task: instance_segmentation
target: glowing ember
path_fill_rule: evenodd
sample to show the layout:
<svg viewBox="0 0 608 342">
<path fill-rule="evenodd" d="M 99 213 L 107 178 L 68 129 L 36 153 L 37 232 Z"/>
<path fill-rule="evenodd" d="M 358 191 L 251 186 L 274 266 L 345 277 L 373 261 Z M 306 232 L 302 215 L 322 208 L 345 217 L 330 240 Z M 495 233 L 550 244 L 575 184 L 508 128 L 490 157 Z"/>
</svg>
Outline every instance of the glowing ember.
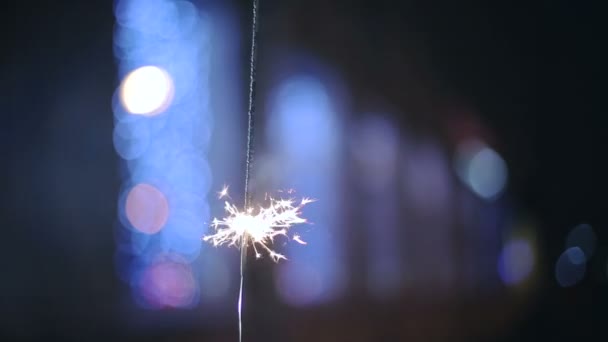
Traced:
<svg viewBox="0 0 608 342">
<path fill-rule="evenodd" d="M 215 230 L 215 234 L 203 237 L 203 241 L 211 241 L 214 246 L 225 245 L 240 247 L 242 239 L 246 239 L 245 244 L 251 242 L 257 258 L 261 257 L 257 247 L 263 248 L 275 262 L 281 259 L 286 259 L 284 255 L 275 252 L 269 246 L 277 235 L 288 236 L 288 231 L 293 225 L 308 222 L 301 216 L 301 208 L 315 200 L 308 198 L 302 198 L 298 203 L 293 199 L 275 199 L 268 196 L 268 207 L 260 206 L 256 212 L 253 208 L 248 208 L 244 211 L 240 211 L 236 206 L 226 201 L 225 205 L 226 217 L 221 219 L 214 218 L 212 225 Z M 228 187 L 224 187 L 218 194 L 220 198 L 228 197 Z M 294 235 L 293 240 L 302 244 L 306 244 L 298 235 Z"/>
</svg>

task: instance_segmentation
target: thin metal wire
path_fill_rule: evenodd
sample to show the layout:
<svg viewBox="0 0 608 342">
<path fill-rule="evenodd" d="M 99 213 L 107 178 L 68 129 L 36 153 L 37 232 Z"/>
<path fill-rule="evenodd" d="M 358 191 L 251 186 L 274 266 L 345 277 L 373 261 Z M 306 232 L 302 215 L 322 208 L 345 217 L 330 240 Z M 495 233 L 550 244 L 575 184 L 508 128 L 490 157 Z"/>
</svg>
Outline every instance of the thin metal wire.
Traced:
<svg viewBox="0 0 608 342">
<path fill-rule="evenodd" d="M 254 153 L 254 123 L 255 113 L 256 81 L 257 42 L 258 10 L 258 6 L 259 0 L 253 0 L 252 23 L 251 49 L 250 58 L 250 73 L 249 78 L 250 82 L 249 86 L 248 121 L 248 132 L 246 162 L 245 185 L 245 207 L 249 207 L 252 198 L 250 176 Z"/>
<path fill-rule="evenodd" d="M 240 285 L 238 301 L 237 307 L 238 315 L 239 340 L 239 342 L 242 342 L 242 306 L 243 296 L 244 280 L 246 260 L 247 253 L 246 248 L 247 250 L 247 245 L 244 241 L 246 240 L 244 238 L 241 244 L 240 265 Z"/>
<path fill-rule="evenodd" d="M 259 0 L 253 0 L 252 17 L 252 32 L 251 39 L 249 87 L 248 120 L 248 131 L 246 159 L 244 207 L 249 208 L 252 198 L 250 176 L 254 153 L 254 129 L 256 85 L 257 38 L 258 16 L 258 10 Z M 242 326 L 242 313 L 243 295 L 244 281 L 247 253 L 247 245 L 248 237 L 245 233 L 241 240 L 240 259 L 240 284 L 238 304 L 237 303 L 239 334 L 239 342 L 242 342 L 243 329 Z"/>
</svg>

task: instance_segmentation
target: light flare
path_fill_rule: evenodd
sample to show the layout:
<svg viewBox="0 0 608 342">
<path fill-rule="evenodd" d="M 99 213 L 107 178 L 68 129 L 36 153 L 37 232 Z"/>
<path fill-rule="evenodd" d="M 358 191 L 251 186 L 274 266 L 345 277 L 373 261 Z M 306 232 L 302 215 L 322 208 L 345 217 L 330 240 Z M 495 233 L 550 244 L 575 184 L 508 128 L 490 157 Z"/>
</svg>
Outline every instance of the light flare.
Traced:
<svg viewBox="0 0 608 342">
<path fill-rule="evenodd" d="M 276 262 L 287 257 L 272 250 L 269 245 L 273 243 L 276 236 L 283 236 L 288 237 L 288 231 L 294 225 L 308 222 L 301 215 L 301 208 L 315 200 L 304 197 L 299 202 L 294 199 L 276 199 L 267 195 L 268 207 L 260 206 L 256 210 L 250 207 L 242 211 L 235 205 L 225 200 L 224 208 L 227 215 L 221 219 L 214 218 L 211 224 L 216 233 L 203 237 L 203 241 L 209 241 L 215 246 L 226 245 L 240 247 L 245 238 L 244 245 L 251 244 L 258 259 L 262 256 L 258 248 L 265 250 L 272 259 Z M 226 186 L 217 194 L 221 198 L 228 197 L 228 187 Z M 292 239 L 301 244 L 306 244 L 297 233 Z"/>
</svg>

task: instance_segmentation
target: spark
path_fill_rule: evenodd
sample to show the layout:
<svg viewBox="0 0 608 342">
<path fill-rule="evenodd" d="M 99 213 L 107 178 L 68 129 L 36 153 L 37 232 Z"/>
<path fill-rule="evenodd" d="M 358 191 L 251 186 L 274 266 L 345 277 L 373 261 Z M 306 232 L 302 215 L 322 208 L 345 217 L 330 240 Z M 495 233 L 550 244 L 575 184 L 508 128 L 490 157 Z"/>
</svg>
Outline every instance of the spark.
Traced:
<svg viewBox="0 0 608 342">
<path fill-rule="evenodd" d="M 297 235 L 294 235 L 292 239 L 297 242 L 303 245 L 305 245 L 308 243 L 304 241 L 303 241 L 300 236 L 296 234 Z"/>
<path fill-rule="evenodd" d="M 259 206 L 256 211 L 251 207 L 242 211 L 229 201 L 225 201 L 224 208 L 227 216 L 221 219 L 214 218 L 211 225 L 216 230 L 214 234 L 203 237 L 203 241 L 209 241 L 215 246 L 226 245 L 240 247 L 244 239 L 245 245 L 250 242 L 257 258 L 263 257 L 258 248 L 264 251 L 276 262 L 287 257 L 272 250 L 269 245 L 273 243 L 276 236 L 283 236 L 288 237 L 288 231 L 293 225 L 308 222 L 305 218 L 301 217 L 301 208 L 315 200 L 304 197 L 298 202 L 293 199 L 276 199 L 267 195 L 268 206 Z M 292 239 L 300 244 L 307 244 L 298 235 L 294 235 Z M 228 187 L 226 186 L 218 194 L 222 197 L 228 196 Z"/>
<path fill-rule="evenodd" d="M 218 199 L 226 198 L 224 197 L 230 198 L 229 193 L 228 195 L 229 187 L 228 185 L 224 185 L 221 191 L 217 192 L 218 196 Z"/>
</svg>

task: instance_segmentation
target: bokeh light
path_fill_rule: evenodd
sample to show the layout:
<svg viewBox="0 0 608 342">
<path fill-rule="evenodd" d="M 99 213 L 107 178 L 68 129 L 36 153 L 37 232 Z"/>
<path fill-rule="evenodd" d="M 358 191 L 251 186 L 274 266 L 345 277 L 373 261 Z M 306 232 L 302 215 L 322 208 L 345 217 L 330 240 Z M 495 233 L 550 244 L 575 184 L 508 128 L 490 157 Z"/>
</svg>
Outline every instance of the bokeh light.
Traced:
<svg viewBox="0 0 608 342">
<path fill-rule="evenodd" d="M 128 193 L 125 204 L 125 210 L 126 216 L 133 227 L 141 232 L 148 234 L 153 234 L 158 232 L 164 227 L 169 215 L 169 205 L 167 199 L 161 191 L 152 185 L 146 184 L 137 184 Z"/>
<path fill-rule="evenodd" d="M 430 216 L 439 217 L 448 209 L 450 197 L 453 185 L 451 180 L 448 160 L 440 145 L 432 141 L 413 142 L 408 141 L 403 149 L 405 151 L 402 166 L 404 172 L 402 176 L 403 188 L 403 192 L 409 203 L 416 208 L 416 212 L 422 213 L 426 213 Z"/>
<path fill-rule="evenodd" d="M 376 191 L 380 191 L 388 186 L 394 186 L 395 176 L 397 170 L 399 142 L 399 137 L 396 125 L 380 115 L 367 114 L 356 126 L 353 135 L 350 141 L 350 149 L 351 153 L 362 173 L 360 180 L 371 192 Z"/>
<path fill-rule="evenodd" d="M 113 140 L 115 149 L 122 158 L 126 160 L 132 160 L 141 157 L 147 150 L 150 144 L 150 130 L 148 125 L 142 123 L 137 120 L 124 120 L 115 124 L 113 135 Z M 141 120 L 141 116 L 137 119 Z"/>
<path fill-rule="evenodd" d="M 456 159 L 456 170 L 461 180 L 476 194 L 483 199 L 490 200 L 496 199 L 502 192 L 506 186 L 508 175 L 507 165 L 501 156 L 494 150 L 479 140 L 469 140 L 459 144 Z"/>
<path fill-rule="evenodd" d="M 342 136 L 339 118 L 339 106 L 332 92 L 337 86 L 337 82 L 314 71 L 296 72 L 280 80 L 270 98 L 270 110 L 266 133 L 271 148 L 270 152 L 278 161 L 274 188 L 295 189 L 304 196 L 317 199 L 323 205 L 313 205 L 304 209 L 304 216 L 313 224 L 297 228 L 307 230 L 302 235 L 307 243 L 315 248 L 305 248 L 299 244 L 287 244 L 285 254 L 290 260 L 279 268 L 276 285 L 282 298 L 288 303 L 294 305 L 306 305 L 320 303 L 331 299 L 338 294 L 342 281 L 341 253 L 342 249 L 336 230 L 337 213 L 340 207 L 340 202 L 337 196 L 339 189 L 338 153 Z M 295 286 L 289 292 L 285 292 L 286 286 Z"/>
<path fill-rule="evenodd" d="M 555 276 L 559 285 L 563 287 L 569 287 L 575 285 L 583 279 L 586 271 L 586 258 L 582 249 L 578 247 L 570 247 L 563 252 L 558 259 L 555 266 Z"/>
<path fill-rule="evenodd" d="M 362 116 L 360 120 L 356 121 L 352 136 L 349 142 L 350 151 L 356 166 L 355 171 L 357 175 L 356 189 L 364 192 L 369 199 L 363 203 L 357 203 L 359 210 L 366 215 L 362 220 L 362 225 L 365 230 L 365 238 L 368 255 L 365 264 L 361 267 L 366 269 L 366 286 L 370 294 L 379 298 L 386 298 L 398 294 L 403 284 L 403 274 L 402 251 L 396 238 L 400 231 L 398 202 L 399 192 L 395 190 L 399 184 L 397 174 L 399 163 L 399 132 L 395 123 L 388 119 L 389 115 L 368 113 Z"/>
<path fill-rule="evenodd" d="M 120 275 L 131 287 L 137 303 L 147 308 L 181 308 L 196 304 L 200 299 L 196 292 L 201 278 L 215 277 L 204 270 L 192 275 L 191 269 L 201 270 L 191 265 L 197 262 L 202 246 L 200 239 L 206 231 L 210 213 L 207 195 L 211 185 L 211 171 L 207 157 L 213 125 L 209 88 L 211 48 L 208 44 L 211 35 L 209 25 L 214 20 L 202 20 L 203 11 L 196 7 L 200 3 L 180 0 L 118 0 L 114 8 L 117 26 L 114 37 L 114 53 L 117 59 L 121 83 L 113 99 L 115 125 L 114 132 L 114 147 L 122 159 L 122 177 L 127 190 L 121 194 L 119 215 L 124 228 L 117 235 L 116 265 Z"/>
<path fill-rule="evenodd" d="M 188 307 L 193 304 L 197 294 L 197 287 L 189 264 L 173 260 L 163 260 L 153 263 L 144 270 L 140 284 L 142 294 L 147 303 L 154 307 L 170 307 L 175 308 L 184 307 Z"/>
<path fill-rule="evenodd" d="M 271 139 L 280 140 L 281 145 L 275 146 L 283 152 L 293 153 L 293 159 L 314 158 L 320 161 L 334 151 L 336 137 L 337 123 L 332 102 L 326 85 L 319 79 L 310 75 L 303 74 L 291 77 L 282 82 L 278 88 L 273 99 L 273 114 L 269 123 L 269 134 Z M 323 148 L 322 154 L 317 148 Z M 304 158 L 295 158 L 299 154 Z"/>
<path fill-rule="evenodd" d="M 595 250 L 597 237 L 591 226 L 587 224 L 580 224 L 571 230 L 567 237 L 566 242 L 566 248 L 577 247 L 581 249 L 584 253 L 585 259 L 587 261 L 591 258 Z"/>
<path fill-rule="evenodd" d="M 498 264 L 498 271 L 501 278 L 505 285 L 512 286 L 521 284 L 528 279 L 534 269 L 536 262 L 536 257 L 533 245 L 530 240 L 523 238 L 513 238 L 506 243 L 499 257 Z"/>
<path fill-rule="evenodd" d="M 120 90 L 120 96 L 121 102 L 127 111 L 133 114 L 145 115 L 147 116 L 162 113 L 169 105 L 173 96 L 174 89 L 173 82 L 169 74 L 164 70 L 156 66 L 144 66 L 134 70 L 125 76 L 122 82 Z"/>
</svg>

